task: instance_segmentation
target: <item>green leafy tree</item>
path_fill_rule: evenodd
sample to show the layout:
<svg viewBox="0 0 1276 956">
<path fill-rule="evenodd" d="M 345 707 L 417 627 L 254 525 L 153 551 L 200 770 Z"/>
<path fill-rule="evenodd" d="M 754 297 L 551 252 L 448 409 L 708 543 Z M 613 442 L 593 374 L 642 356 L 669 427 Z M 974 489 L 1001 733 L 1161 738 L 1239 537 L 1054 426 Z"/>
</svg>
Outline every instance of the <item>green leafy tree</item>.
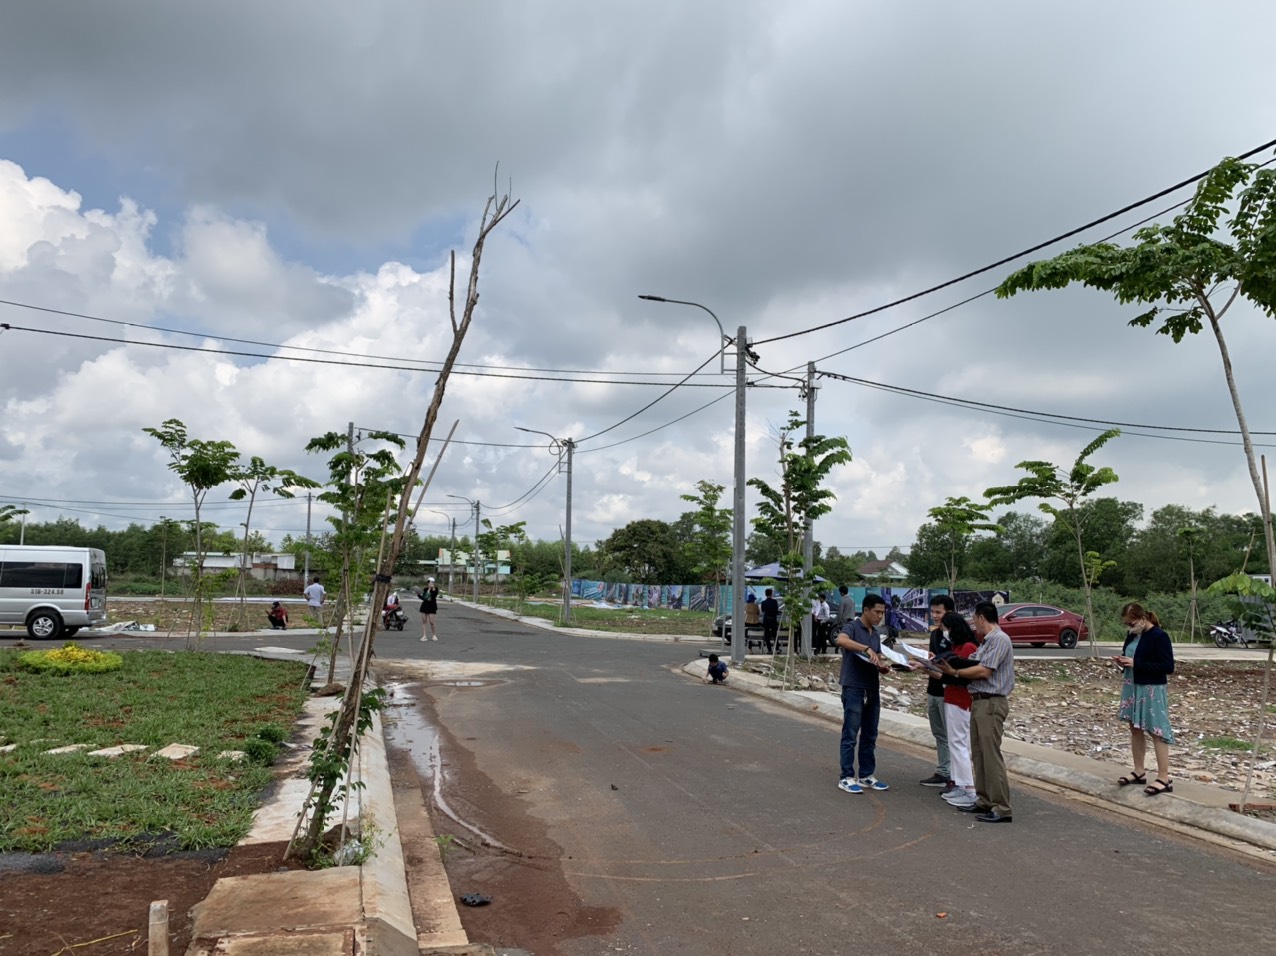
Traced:
<svg viewBox="0 0 1276 956">
<path fill-rule="evenodd" d="M 1077 510 L 1078 519 L 1085 529 L 1085 548 L 1096 550 L 1120 562 L 1124 562 L 1130 542 L 1136 535 L 1136 524 L 1142 519 L 1143 506 L 1135 502 L 1121 501 L 1112 497 L 1104 497 L 1080 503 Z M 1082 574 L 1078 565 L 1075 538 L 1071 524 L 1054 521 L 1047 531 L 1045 551 L 1042 557 L 1043 576 L 1057 583 L 1072 587 L 1082 587 Z M 1111 569 L 1105 573 L 1101 583 L 1108 587 L 1119 583 L 1119 575 Z"/>
<path fill-rule="evenodd" d="M 695 510 L 688 513 L 692 532 L 683 549 L 690 567 L 699 582 L 711 582 L 718 585 L 715 611 L 720 611 L 722 587 L 727 578 L 727 571 L 732 555 L 732 541 L 733 509 L 717 507 L 726 487 L 702 479 L 695 484 L 699 494 L 683 494 L 681 499 L 697 506 Z"/>
<path fill-rule="evenodd" d="M 1273 654 L 1276 649 L 1276 588 L 1262 580 L 1242 572 L 1237 572 L 1210 585 L 1208 593 L 1229 596 L 1234 617 L 1242 625 L 1268 641 L 1268 654 L 1258 709 L 1258 713 L 1245 784 L 1239 808 L 1243 811 L 1249 799 L 1255 767 L 1271 709 L 1269 705 Z"/>
<path fill-rule="evenodd" d="M 204 530 L 201 518 L 201 509 L 209 491 L 231 481 L 239 458 L 239 453 L 230 442 L 191 439 L 184 423 L 177 419 L 167 419 L 157 428 L 146 427 L 141 430 L 157 440 L 169 455 L 170 461 L 168 466 L 186 485 L 191 495 L 194 513 L 191 525 L 195 548 L 193 621 L 197 635 L 201 634 L 204 620 L 203 563 L 206 552 L 204 548 Z"/>
<path fill-rule="evenodd" d="M 836 495 L 824 485 L 833 469 L 853 460 L 846 438 L 819 435 L 805 436 L 795 444 L 793 436 L 806 422 L 792 410 L 785 425 L 778 434 L 778 457 L 779 483 L 773 486 L 759 478 L 749 479 L 748 484 L 757 490 L 760 496 L 757 515 L 752 521 L 755 530 L 775 541 L 782 542 L 784 550 L 778 557 L 787 578 L 779 584 L 786 603 L 790 607 L 787 675 L 792 672 L 791 660 L 794 653 L 793 624 L 798 615 L 792 610 L 806 605 L 813 590 L 812 582 L 802 577 L 803 563 L 802 542 L 806 529 L 821 517 L 831 512 Z"/>
<path fill-rule="evenodd" d="M 527 540 L 525 529 L 526 522 L 519 522 L 508 525 L 497 526 L 489 519 L 482 519 L 481 523 L 485 531 L 479 534 L 478 542 L 480 555 L 492 555 L 496 575 L 497 593 L 500 594 L 500 563 L 499 552 L 503 550 L 511 551 L 511 574 L 515 573 L 514 558 L 514 546 Z M 480 568 L 477 573 L 483 573 Z"/>
<path fill-rule="evenodd" d="M 385 526 L 388 503 L 404 489 L 405 480 L 394 452 L 406 446 L 404 440 L 395 433 L 376 430 L 362 433 L 352 448 L 347 433 L 332 431 L 311 439 L 305 447 L 311 453 L 331 452 L 328 462 L 329 480 L 317 499 L 333 506 L 339 513 L 327 518 L 334 530 L 328 540 L 336 550 L 336 563 L 340 568 L 340 584 L 332 616 L 334 635 L 329 651 L 328 683 L 334 679 L 336 659 L 347 615 L 373 568 L 372 559 L 376 555 Z"/>
<path fill-rule="evenodd" d="M 999 532 L 1002 528 L 989 518 L 991 504 L 974 502 L 966 496 L 956 497 L 949 496 L 943 504 L 932 508 L 927 512 L 934 524 L 938 538 L 946 547 L 942 558 L 950 592 L 956 590 L 956 581 L 965 561 L 971 542 L 979 531 Z M 913 570 L 910 557 L 909 572 Z"/>
<path fill-rule="evenodd" d="M 1049 525 L 1045 520 L 1029 513 L 1009 511 L 997 516 L 996 521 L 1001 530 L 995 536 L 978 538 L 971 544 L 967 560 L 967 573 L 971 578 L 993 583 L 1042 577 L 1042 557 L 1045 552 Z"/>
<path fill-rule="evenodd" d="M 677 549 L 670 524 L 656 519 L 639 519 L 615 530 L 599 547 L 606 575 L 613 580 L 627 580 L 636 583 L 660 583 L 673 581 L 677 567 Z"/>
<path fill-rule="evenodd" d="M 1120 479 L 1110 467 L 1097 467 L 1087 462 L 1088 458 L 1121 432 L 1117 429 L 1111 429 L 1104 432 L 1084 448 L 1070 469 L 1066 471 L 1048 462 L 1034 460 L 1020 462 L 1016 467 L 1029 473 L 1016 484 L 986 489 L 985 496 L 994 507 L 1029 499 L 1042 499 L 1038 507 L 1072 532 L 1085 588 L 1091 655 L 1097 657 L 1096 624 L 1093 612 L 1092 588 L 1086 575 L 1085 547 L 1083 541 L 1085 522 L 1081 504 L 1099 489 Z"/>
<path fill-rule="evenodd" d="M 0 505 L 0 527 L 16 518 L 29 514 L 29 510 L 10 504 Z"/>
<path fill-rule="evenodd" d="M 239 624 L 242 628 L 246 622 L 246 578 L 251 567 L 250 530 L 255 499 L 260 492 L 273 492 L 279 497 L 290 499 L 296 496 L 294 489 L 311 489 L 321 487 L 318 482 L 290 470 L 269 465 L 260 457 L 252 456 L 247 464 L 236 464 L 231 470 L 230 481 L 239 486 L 229 496 L 231 500 L 247 500 L 248 508 L 244 523 L 237 588 L 240 603 L 239 614 Z"/>
<path fill-rule="evenodd" d="M 1134 245 L 1123 247 L 1107 242 L 1084 245 L 1048 260 L 1033 262 L 1009 276 L 996 291 L 1001 299 L 1029 290 L 1061 289 L 1075 282 L 1110 293 L 1121 303 L 1150 306 L 1131 319 L 1129 324 L 1170 336 L 1176 343 L 1209 327 L 1219 351 L 1225 379 L 1239 426 L 1251 480 L 1262 517 L 1268 567 L 1276 566 L 1276 538 L 1251 436 L 1235 378 L 1222 320 L 1239 298 L 1270 318 L 1276 317 L 1276 170 L 1228 158 L 1219 163 L 1199 184 L 1193 198 L 1169 225 L 1152 225 L 1134 233 Z"/>
</svg>

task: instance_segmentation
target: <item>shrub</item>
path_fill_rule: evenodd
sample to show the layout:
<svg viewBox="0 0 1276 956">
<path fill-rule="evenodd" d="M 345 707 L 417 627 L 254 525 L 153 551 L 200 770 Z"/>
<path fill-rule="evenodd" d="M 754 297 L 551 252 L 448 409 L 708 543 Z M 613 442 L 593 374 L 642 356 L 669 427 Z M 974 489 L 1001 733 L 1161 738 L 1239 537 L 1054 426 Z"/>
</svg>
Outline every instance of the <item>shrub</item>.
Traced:
<svg viewBox="0 0 1276 956">
<path fill-rule="evenodd" d="M 19 666 L 36 672 L 60 674 L 85 673 L 93 674 L 113 671 L 123 667 L 123 658 L 118 654 L 107 651 L 98 651 L 82 648 L 73 642 L 69 642 L 63 647 L 51 650 L 26 652 L 18 656 Z"/>
<path fill-rule="evenodd" d="M 243 746 L 247 759 L 253 763 L 261 765 L 270 765 L 274 760 L 278 752 L 278 748 L 276 744 L 259 736 L 248 739 Z"/>
</svg>

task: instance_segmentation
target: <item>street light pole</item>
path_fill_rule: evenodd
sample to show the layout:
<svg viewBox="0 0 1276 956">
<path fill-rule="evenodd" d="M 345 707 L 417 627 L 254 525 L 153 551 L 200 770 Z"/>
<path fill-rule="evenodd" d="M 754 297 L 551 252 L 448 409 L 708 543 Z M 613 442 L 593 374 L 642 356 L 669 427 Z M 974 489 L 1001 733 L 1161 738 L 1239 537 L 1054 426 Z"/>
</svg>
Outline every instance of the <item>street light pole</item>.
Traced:
<svg viewBox="0 0 1276 956">
<path fill-rule="evenodd" d="M 444 512 L 433 509 L 426 509 L 434 513 L 439 514 L 449 521 L 451 530 L 451 541 L 449 557 L 448 594 L 452 594 L 453 581 L 452 574 L 453 574 L 455 545 L 455 530 L 456 524 L 455 517 Z"/>
<path fill-rule="evenodd" d="M 746 653 L 746 626 L 742 623 L 745 603 L 745 584 L 744 580 L 746 455 L 745 451 L 746 363 L 748 356 L 747 327 L 739 326 L 736 339 L 735 432 L 732 566 L 732 633 L 731 654 L 734 664 L 743 664 Z M 725 346 L 729 341 L 716 314 L 700 303 L 651 295 L 639 295 L 642 300 L 691 306 L 707 312 L 714 320 L 720 331 L 720 371 L 725 373 Z"/>
<path fill-rule="evenodd" d="M 806 424 L 806 436 L 809 440 L 815 435 L 814 424 L 816 389 L 815 384 L 815 362 L 807 362 L 807 376 L 805 388 L 807 405 Z M 813 526 L 809 518 L 805 525 L 803 541 L 803 586 L 809 592 L 813 587 L 812 581 L 813 571 Z M 813 653 L 812 630 L 813 626 L 812 615 L 808 613 L 803 615 L 802 638 L 802 656 L 810 657 Z M 807 455 L 811 454 L 808 441 Z"/>
<path fill-rule="evenodd" d="M 516 430 L 543 435 L 551 440 L 550 450 L 558 452 L 561 461 L 564 451 L 566 456 L 566 495 L 564 579 L 562 618 L 565 625 L 571 623 L 572 574 L 572 470 L 575 441 L 570 438 L 560 439 L 546 432 L 515 426 Z"/>
<path fill-rule="evenodd" d="M 744 663 L 747 647 L 747 626 L 744 622 L 745 592 L 744 572 L 745 528 L 745 496 L 746 452 L 745 448 L 746 374 L 746 361 L 748 350 L 746 326 L 738 327 L 736 342 L 737 363 L 736 372 L 735 418 L 735 481 L 733 511 L 734 522 L 732 576 L 733 586 L 732 609 L 732 661 L 738 665 Z"/>
</svg>

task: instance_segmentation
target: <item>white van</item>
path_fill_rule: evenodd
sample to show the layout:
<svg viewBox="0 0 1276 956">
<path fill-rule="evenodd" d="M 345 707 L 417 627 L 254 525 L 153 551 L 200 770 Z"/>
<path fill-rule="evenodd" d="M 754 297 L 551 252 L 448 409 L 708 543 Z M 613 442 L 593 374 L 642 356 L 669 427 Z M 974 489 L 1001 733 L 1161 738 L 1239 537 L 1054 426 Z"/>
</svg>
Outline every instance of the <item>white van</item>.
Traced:
<svg viewBox="0 0 1276 956">
<path fill-rule="evenodd" d="M 99 549 L 76 547 L 0 545 L 0 624 L 24 625 L 32 639 L 54 639 L 73 636 L 80 628 L 105 622 L 107 578 L 105 554 Z"/>
</svg>

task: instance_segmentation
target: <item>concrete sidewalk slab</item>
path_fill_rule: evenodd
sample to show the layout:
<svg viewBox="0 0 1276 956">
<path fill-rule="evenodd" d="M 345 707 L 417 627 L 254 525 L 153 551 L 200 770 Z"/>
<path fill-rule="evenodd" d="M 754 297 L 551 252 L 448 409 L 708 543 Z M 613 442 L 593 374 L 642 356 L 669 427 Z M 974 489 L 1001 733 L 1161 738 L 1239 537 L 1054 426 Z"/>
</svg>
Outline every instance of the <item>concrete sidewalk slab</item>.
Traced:
<svg viewBox="0 0 1276 956">
<path fill-rule="evenodd" d="M 422 945 L 461 946 L 468 944 L 435 842 L 424 840 L 422 853 L 434 856 L 423 869 L 430 879 L 430 891 L 417 897 L 410 893 L 395 792 L 392 785 L 381 716 L 375 713 L 371 726 L 361 740 L 354 763 L 352 791 L 348 806 L 338 806 L 329 823 L 339 825 L 343 812 L 366 840 L 371 852 L 362 864 L 312 871 L 297 870 L 218 880 L 207 898 L 193 909 L 194 932 L 187 956 L 282 956 L 286 954 L 340 954 L 373 953 L 385 956 L 419 956 Z M 292 835 L 299 811 L 310 789 L 305 770 L 312 744 L 293 748 L 281 769 L 280 782 L 259 810 L 243 843 L 287 841 Z M 300 725 L 302 739 L 313 742 L 340 698 L 310 698 Z M 410 819 L 413 835 L 430 826 L 422 803 L 420 816 Z M 420 937 L 414 919 L 414 901 L 427 933 Z M 338 679 L 349 680 L 348 666 L 343 665 Z"/>
<path fill-rule="evenodd" d="M 1239 798 L 1236 793 L 1189 780 L 1175 780 L 1173 793 L 1152 800 L 1118 787 L 1115 782 L 1125 768 L 1123 764 L 1101 761 L 1006 737 L 1002 742 L 1007 767 L 1014 775 L 1073 794 L 1146 822 L 1188 832 L 1202 831 L 1257 849 L 1264 858 L 1276 860 L 1276 824 L 1234 812 L 1227 807 Z M 782 690 L 765 677 L 737 669 L 731 672 L 730 687 L 839 725 L 843 719 L 839 696 L 826 691 Z M 879 734 L 932 751 L 934 744 L 926 718 L 882 708 Z M 707 672 L 707 660 L 697 658 L 682 667 L 687 674 L 703 679 Z"/>
</svg>

